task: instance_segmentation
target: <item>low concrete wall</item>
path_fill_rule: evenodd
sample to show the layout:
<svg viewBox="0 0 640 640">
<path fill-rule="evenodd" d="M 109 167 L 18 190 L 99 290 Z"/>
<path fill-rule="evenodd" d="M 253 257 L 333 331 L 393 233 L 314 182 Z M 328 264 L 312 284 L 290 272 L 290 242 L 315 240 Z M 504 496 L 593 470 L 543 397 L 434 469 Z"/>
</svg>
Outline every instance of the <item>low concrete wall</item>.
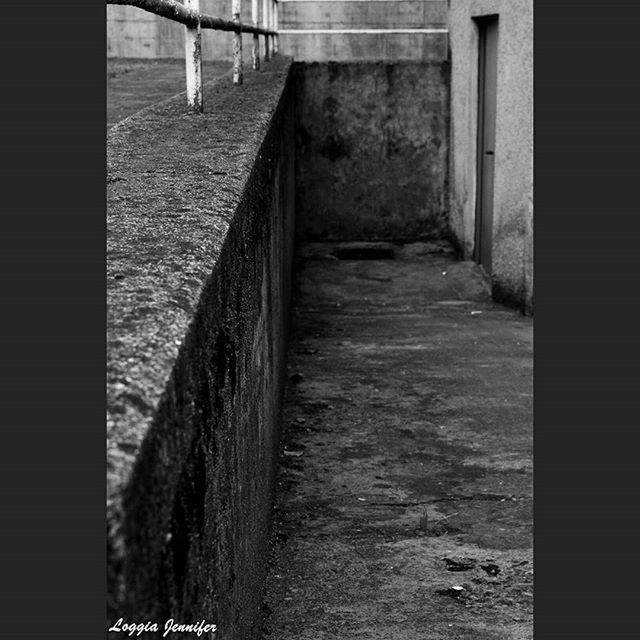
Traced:
<svg viewBox="0 0 640 640">
<path fill-rule="evenodd" d="M 409 240 L 428 237 L 439 238 L 447 233 L 447 207 L 449 67 L 447 62 L 427 63 L 406 62 L 346 63 L 295 63 L 294 68 L 296 95 L 296 188 L 298 236 L 306 240 Z"/>
<path fill-rule="evenodd" d="M 473 256 L 475 237 L 477 119 L 478 99 L 478 27 L 472 18 L 498 14 L 498 77 L 496 122 L 492 275 L 494 298 L 499 301 L 514 304 L 531 314 L 533 306 L 533 0 L 460 0 L 451 3 L 450 24 L 452 91 L 451 119 L 452 123 L 451 182 L 451 227 L 467 259 Z"/>
<path fill-rule="evenodd" d="M 205 115 L 186 115 L 183 95 L 117 124 L 108 137 L 108 524 L 109 619 L 197 622 L 203 619 L 218 625 L 218 640 L 253 638 L 259 624 L 279 430 L 279 408 L 283 383 L 292 255 L 294 197 L 293 104 L 289 60 L 271 61 L 262 72 L 247 72 L 244 86 L 233 87 L 228 77 L 204 87 Z"/>
</svg>

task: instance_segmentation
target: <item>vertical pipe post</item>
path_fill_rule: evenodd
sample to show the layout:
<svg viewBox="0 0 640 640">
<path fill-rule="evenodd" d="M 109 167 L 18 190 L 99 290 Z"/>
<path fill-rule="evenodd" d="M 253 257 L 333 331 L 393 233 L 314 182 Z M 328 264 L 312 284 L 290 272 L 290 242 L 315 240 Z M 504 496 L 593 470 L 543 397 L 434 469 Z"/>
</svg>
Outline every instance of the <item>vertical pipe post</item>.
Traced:
<svg viewBox="0 0 640 640">
<path fill-rule="evenodd" d="M 254 70 L 259 70 L 260 68 L 259 36 L 257 34 L 253 34 L 252 59 L 252 66 Z M 252 20 L 255 27 L 259 27 L 259 19 L 258 15 L 259 9 L 259 0 L 252 0 Z"/>
<path fill-rule="evenodd" d="M 262 0 L 262 18 L 263 28 L 267 30 L 269 29 L 269 6 L 270 0 Z M 264 57 L 265 61 L 269 60 L 270 56 L 270 40 L 268 35 L 264 35 L 265 48 Z"/>
<path fill-rule="evenodd" d="M 242 56 L 242 32 L 234 32 L 233 37 L 233 83 L 239 85 L 243 83 Z M 232 17 L 233 21 L 239 24 L 240 22 L 241 8 L 241 0 L 232 0 Z"/>
<path fill-rule="evenodd" d="M 268 12 L 268 27 L 269 31 L 273 31 L 273 0 L 267 0 Z M 274 43 L 273 36 L 269 34 L 270 52 L 272 58 L 274 54 Z"/>
<path fill-rule="evenodd" d="M 203 107 L 201 37 L 201 30 L 199 22 L 194 28 L 185 26 L 185 61 L 186 79 L 187 99 L 188 109 L 196 113 L 203 113 Z M 200 14 L 200 0 L 185 0 L 185 7 L 194 11 Z"/>
<path fill-rule="evenodd" d="M 276 33 L 273 38 L 273 46 L 274 54 L 278 53 L 279 46 L 278 37 L 277 30 L 278 32 L 278 9 L 279 5 L 278 0 L 273 0 L 273 29 Z"/>
</svg>

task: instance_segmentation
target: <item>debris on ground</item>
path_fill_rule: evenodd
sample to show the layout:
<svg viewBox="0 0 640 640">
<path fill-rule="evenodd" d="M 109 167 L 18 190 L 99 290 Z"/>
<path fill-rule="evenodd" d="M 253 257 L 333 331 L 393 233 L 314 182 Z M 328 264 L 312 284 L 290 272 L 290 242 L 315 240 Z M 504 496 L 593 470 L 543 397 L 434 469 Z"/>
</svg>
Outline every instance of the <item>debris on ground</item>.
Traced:
<svg viewBox="0 0 640 640">
<path fill-rule="evenodd" d="M 475 559 L 467 557 L 458 557 L 450 558 L 446 557 L 444 560 L 448 571 L 467 571 L 473 569 L 477 564 Z"/>
<path fill-rule="evenodd" d="M 438 595 L 442 595 L 451 597 L 456 599 L 461 598 L 468 596 L 472 588 L 468 585 L 454 585 L 449 587 L 441 589 L 437 589 L 436 592 Z"/>
<path fill-rule="evenodd" d="M 340 638 L 423 640 L 501 638 L 532 640 L 533 591 L 531 469 L 531 321 L 492 303 L 485 277 L 475 265 L 432 253 L 419 260 L 405 257 L 411 247 L 404 246 L 393 260 L 307 260 L 297 276 L 297 302 L 288 373 L 304 372 L 304 383 L 288 382 L 282 420 L 282 447 L 289 451 L 304 450 L 302 457 L 281 456 L 273 526 L 288 539 L 274 537 L 266 594 L 273 612 L 264 625 L 277 640 Z M 296 353 L 317 348 L 322 357 Z M 494 368 L 489 385 L 483 364 Z M 482 309 L 482 322 L 469 313 Z M 466 304 L 437 304 L 449 300 Z M 382 279 L 393 278 L 393 288 Z"/>
<path fill-rule="evenodd" d="M 501 570 L 499 566 L 495 564 L 491 563 L 488 564 L 483 565 L 479 565 L 486 573 L 492 576 L 497 576 L 500 572 Z"/>
</svg>

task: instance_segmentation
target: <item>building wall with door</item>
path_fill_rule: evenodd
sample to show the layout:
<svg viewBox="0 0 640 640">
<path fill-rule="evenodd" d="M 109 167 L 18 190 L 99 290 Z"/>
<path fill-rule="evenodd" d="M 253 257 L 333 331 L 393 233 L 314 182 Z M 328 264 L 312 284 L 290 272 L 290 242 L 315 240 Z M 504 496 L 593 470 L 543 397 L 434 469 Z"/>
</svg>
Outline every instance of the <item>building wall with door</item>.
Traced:
<svg viewBox="0 0 640 640">
<path fill-rule="evenodd" d="M 450 226 L 465 258 L 474 260 L 475 252 L 477 173 L 479 28 L 476 19 L 483 16 L 498 15 L 496 115 L 491 277 L 494 299 L 519 306 L 529 314 L 533 308 L 533 0 L 450 0 L 449 18 L 451 73 Z"/>
</svg>

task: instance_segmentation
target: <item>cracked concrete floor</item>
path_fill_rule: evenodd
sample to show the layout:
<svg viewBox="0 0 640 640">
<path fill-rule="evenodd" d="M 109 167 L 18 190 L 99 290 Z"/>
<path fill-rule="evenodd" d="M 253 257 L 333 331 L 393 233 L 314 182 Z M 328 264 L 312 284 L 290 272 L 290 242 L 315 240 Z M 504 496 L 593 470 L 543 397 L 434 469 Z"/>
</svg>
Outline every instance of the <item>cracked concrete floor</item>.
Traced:
<svg viewBox="0 0 640 640">
<path fill-rule="evenodd" d="M 532 494 L 532 320 L 490 301 L 485 281 L 473 263 L 455 261 L 445 244 L 413 244 L 397 250 L 395 260 L 336 260 L 334 244 L 313 244 L 302 247 L 303 266 L 297 277 L 298 294 L 283 423 L 283 439 L 271 563 L 264 606 L 264 637 L 280 640 L 365 639 L 435 640 L 440 639 L 524 639 L 533 637 Z"/>
</svg>

